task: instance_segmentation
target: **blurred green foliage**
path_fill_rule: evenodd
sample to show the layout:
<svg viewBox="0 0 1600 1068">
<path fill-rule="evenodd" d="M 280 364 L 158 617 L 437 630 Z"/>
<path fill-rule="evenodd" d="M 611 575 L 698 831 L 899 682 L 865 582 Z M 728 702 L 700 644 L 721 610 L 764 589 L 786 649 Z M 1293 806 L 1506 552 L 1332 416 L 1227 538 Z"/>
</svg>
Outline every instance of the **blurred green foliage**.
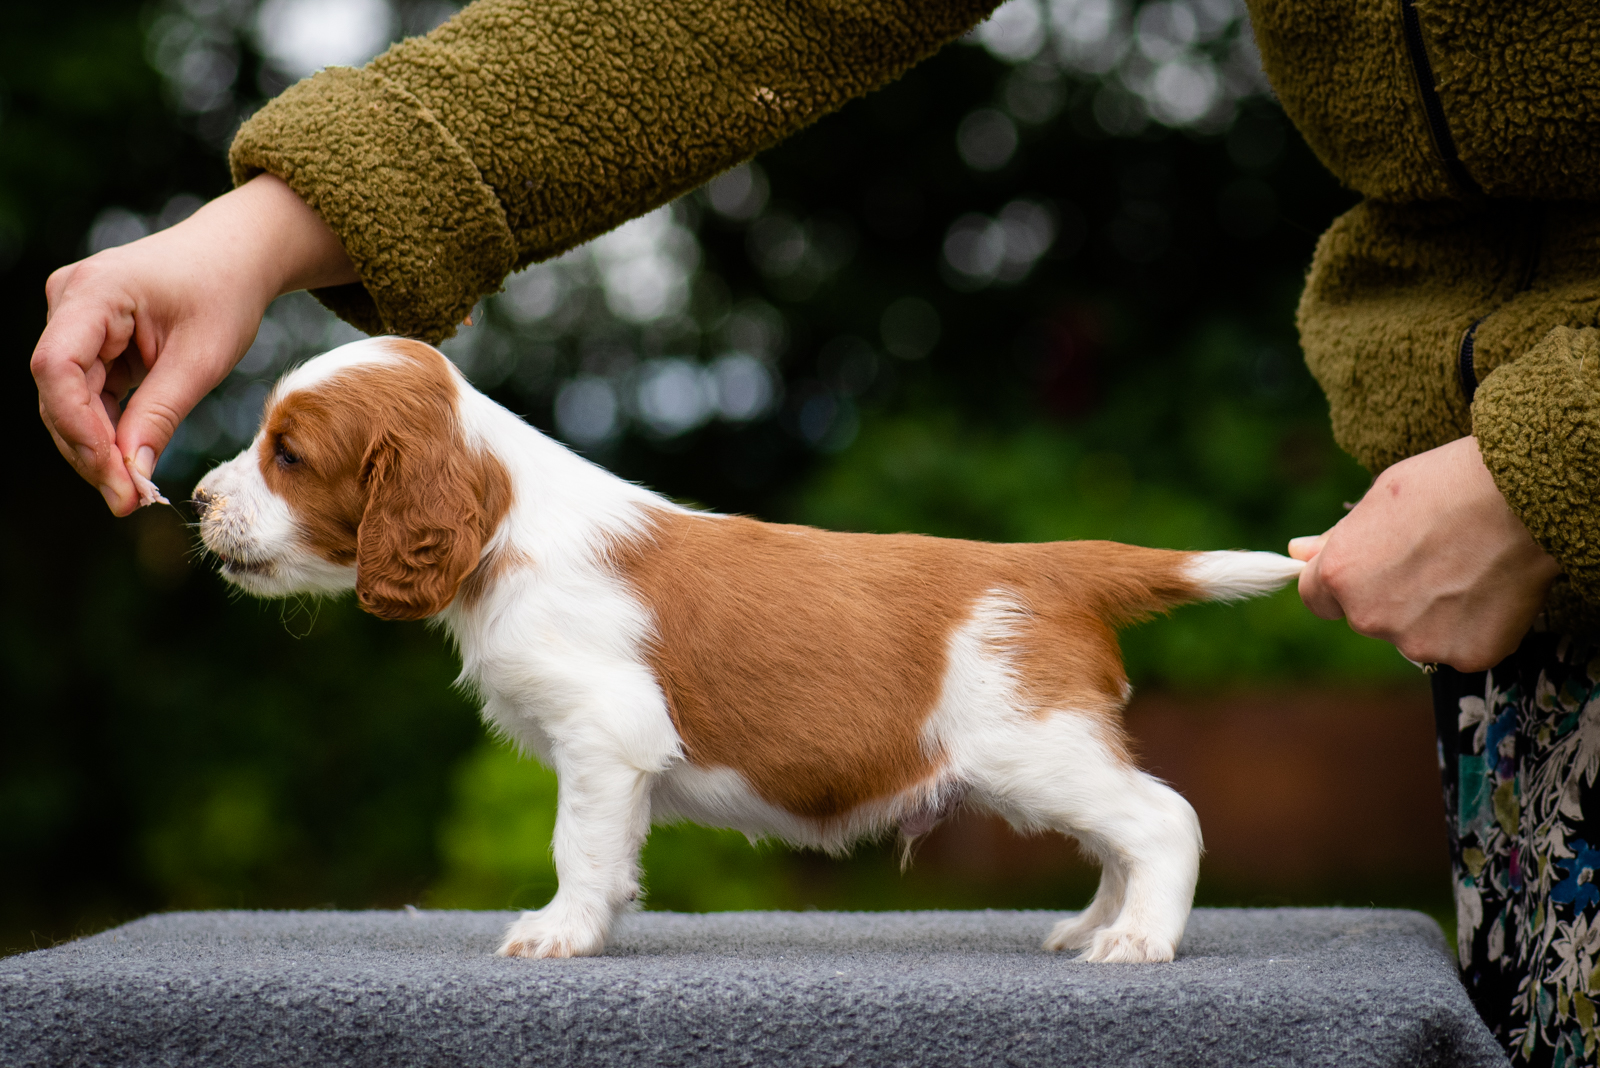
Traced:
<svg viewBox="0 0 1600 1068">
<path fill-rule="evenodd" d="M 646 908 L 686 911 L 718 911 L 734 909 L 1055 908 L 1079 906 L 1093 890 L 1095 873 L 1085 865 L 1042 864 L 1046 879 L 1012 867 L 991 871 L 969 865 L 958 871 L 912 866 L 902 871 L 892 842 L 861 843 L 847 858 L 797 852 L 771 842 L 752 843 L 738 832 L 681 823 L 654 828 L 642 853 Z M 487 740 L 456 766 L 448 815 L 439 824 L 440 875 L 418 900 L 430 908 L 538 908 L 555 892 L 556 878 L 549 848 L 557 786 L 554 774 L 501 744 Z"/>
<path fill-rule="evenodd" d="M 1176 549 L 1244 548 L 1283 551 L 1289 537 L 1323 530 L 1364 490 L 1367 474 L 1330 444 L 1322 414 L 1304 403 L 1312 385 L 1302 367 L 1254 345 L 1232 323 L 1202 323 L 1169 365 L 1119 380 L 1093 414 L 1072 423 L 1029 421 L 1008 428 L 978 423 L 944 407 L 868 421 L 852 448 L 816 472 L 790 499 L 796 518 L 822 527 L 877 532 L 908 531 L 995 541 L 1105 539 Z M 1405 679 L 1414 671 L 1392 648 L 1310 615 L 1292 590 L 1242 604 L 1189 607 L 1128 632 L 1123 645 L 1133 681 L 1182 688 L 1295 680 L 1333 685 Z"/>
<path fill-rule="evenodd" d="M 1058 72 L 1042 83 L 1059 105 L 1018 124 L 1019 149 L 1004 167 L 976 172 L 956 152 L 955 130 L 972 109 L 1011 100 L 1024 72 L 964 43 L 762 156 L 774 210 L 849 230 L 855 244 L 832 276 L 806 289 L 760 269 L 750 223 L 686 202 L 705 255 L 695 282 L 697 316 L 758 301 L 778 316 L 783 402 L 766 418 L 739 425 L 713 423 L 673 438 L 633 432 L 596 455 L 621 474 L 716 509 L 845 528 L 1015 539 L 1110 537 L 1164 546 L 1281 548 L 1286 537 L 1328 527 L 1366 479 L 1330 442 L 1324 405 L 1296 356 L 1291 310 L 1315 235 L 1349 202 L 1267 99 L 1249 98 L 1233 126 L 1199 134 L 1151 125 L 1112 135 L 1095 123 L 1101 82 Z M 153 510 L 115 522 L 53 451 L 23 365 L 44 320 L 43 279 L 83 253 L 91 222 L 113 205 L 153 218 L 179 194 L 214 195 L 227 187 L 218 128 L 179 111 L 145 54 L 152 9 L 113 0 L 68 0 L 10 10 L 0 50 L 0 335 L 13 367 L 6 391 L 8 517 L 0 532 L 0 850 L 0 945 L 23 949 L 158 908 L 537 904 L 550 890 L 551 778 L 486 738 L 469 700 L 451 688 L 455 659 L 437 632 L 366 618 L 350 603 L 265 605 L 232 597 L 198 560 L 179 514 Z M 844 862 L 749 844 L 734 834 L 684 826 L 656 831 L 644 856 L 652 905 L 678 908 L 1064 905 L 1086 887 L 1038 887 L 980 873 L 957 886 L 913 869 L 903 880 L 881 847 Z M 1289 594 L 1237 608 L 1188 608 L 1128 633 L 1129 666 L 1140 685 L 1202 688 L 1278 679 L 1336 685 L 1406 670 L 1391 650 L 1310 618 Z M 995 213 L 1021 195 L 1052 206 L 1061 237 L 1024 280 L 958 286 L 941 263 L 950 221 L 970 212 Z M 876 348 L 885 309 L 909 295 L 938 308 L 939 342 L 921 359 L 876 353 L 865 381 L 842 382 L 830 342 L 853 336 Z M 548 429 L 559 377 L 510 375 L 495 394 Z M 258 60 L 240 38 L 238 107 L 265 89 Z M 822 399 L 838 432 L 809 434 L 804 412 Z"/>
<path fill-rule="evenodd" d="M 993 871 L 967 864 L 956 871 L 916 866 L 902 870 L 892 842 L 861 843 L 847 858 L 797 852 L 771 842 L 752 843 L 738 832 L 680 823 L 654 828 L 642 853 L 646 908 L 686 911 L 718 911 L 735 909 L 1056 908 L 1080 906 L 1094 888 L 1095 871 L 1084 865 L 1045 863 L 1046 878 L 1011 866 Z M 556 792 L 555 774 L 502 745 L 486 741 L 456 767 L 450 808 L 439 829 L 440 876 L 418 899 L 428 907 L 504 909 L 540 907 L 555 892 L 556 876 L 549 849 Z"/>
<path fill-rule="evenodd" d="M 531 908 L 544 904 L 556 890 L 556 876 L 549 846 L 554 826 L 555 774 L 501 745 L 490 743 L 479 746 L 455 771 L 452 809 L 440 825 L 438 842 L 443 872 L 425 899 L 434 907 Z M 657 828 L 649 839 L 644 860 L 651 906 L 695 911 L 790 906 L 792 886 L 781 866 L 770 863 L 772 847 L 756 848 L 736 832 L 685 825 Z"/>
</svg>

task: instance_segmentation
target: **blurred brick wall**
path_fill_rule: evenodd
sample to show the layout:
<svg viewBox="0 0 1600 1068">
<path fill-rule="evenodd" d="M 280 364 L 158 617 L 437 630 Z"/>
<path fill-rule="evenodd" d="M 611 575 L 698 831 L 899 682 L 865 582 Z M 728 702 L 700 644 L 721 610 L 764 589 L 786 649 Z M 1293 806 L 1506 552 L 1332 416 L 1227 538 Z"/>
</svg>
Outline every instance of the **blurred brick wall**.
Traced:
<svg viewBox="0 0 1600 1068">
<path fill-rule="evenodd" d="M 1141 766 L 1178 788 L 1199 813 L 1206 844 L 1200 899 L 1252 902 L 1334 900 L 1363 905 L 1369 896 L 1382 902 L 1423 896 L 1448 900 L 1448 868 L 1430 699 L 1421 677 L 1415 687 L 1377 691 L 1284 690 L 1199 698 L 1157 693 L 1136 695 L 1126 717 Z M 1072 846 L 1054 836 L 1023 839 L 997 819 L 967 815 L 941 825 L 917 851 L 916 866 L 929 872 L 993 883 L 1083 879 L 1088 874 Z"/>
</svg>

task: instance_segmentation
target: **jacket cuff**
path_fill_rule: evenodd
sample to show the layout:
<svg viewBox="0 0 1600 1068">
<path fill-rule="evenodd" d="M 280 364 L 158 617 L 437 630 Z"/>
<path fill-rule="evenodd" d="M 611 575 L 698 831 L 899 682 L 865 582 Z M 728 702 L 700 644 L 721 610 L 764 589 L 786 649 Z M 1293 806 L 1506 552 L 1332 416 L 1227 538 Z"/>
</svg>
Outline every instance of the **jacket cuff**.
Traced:
<svg viewBox="0 0 1600 1068">
<path fill-rule="evenodd" d="M 502 206 L 465 149 L 415 96 L 380 74 L 347 68 L 330 68 L 287 89 L 243 125 L 229 150 L 231 170 L 236 186 L 265 171 L 283 179 L 336 232 L 362 281 L 312 292 L 344 320 L 371 334 L 390 333 L 436 342 L 452 335 L 482 294 L 496 291 L 516 260 L 515 244 Z"/>
<path fill-rule="evenodd" d="M 1508 503 L 1540 545 L 1559 562 L 1575 593 L 1587 601 L 1600 603 L 1600 510 L 1595 506 L 1600 489 L 1600 330 L 1556 327 L 1522 357 L 1493 371 L 1479 386 L 1472 407 L 1473 427 L 1484 461 Z"/>
</svg>

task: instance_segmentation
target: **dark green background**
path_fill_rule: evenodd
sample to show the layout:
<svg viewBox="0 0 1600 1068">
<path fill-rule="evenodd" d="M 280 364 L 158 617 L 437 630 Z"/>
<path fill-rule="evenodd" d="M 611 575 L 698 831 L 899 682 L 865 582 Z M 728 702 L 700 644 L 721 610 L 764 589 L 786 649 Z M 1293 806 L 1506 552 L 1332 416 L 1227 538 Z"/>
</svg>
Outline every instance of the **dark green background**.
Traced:
<svg viewBox="0 0 1600 1068">
<path fill-rule="evenodd" d="M 744 227 L 696 208 L 706 259 L 696 284 L 767 300 L 785 316 L 787 406 L 750 427 L 715 424 L 665 442 L 634 433 L 599 457 L 622 475 L 713 508 L 845 528 L 1026 540 L 1096 536 L 1181 548 L 1273 548 L 1332 524 L 1367 476 L 1330 443 L 1325 405 L 1299 360 L 1291 317 L 1316 235 L 1353 200 L 1323 172 L 1269 98 L 1252 98 L 1231 130 L 1202 136 L 1153 126 L 1131 138 L 1101 134 L 1089 111 L 1094 82 L 1064 78 L 1065 107 L 1048 123 L 1022 127 L 1022 148 L 1003 170 L 979 175 L 956 155 L 953 132 L 963 113 L 996 97 L 1009 70 L 981 49 L 960 43 L 893 85 L 760 157 L 776 203 L 803 217 L 828 212 L 852 221 L 859 239 L 851 261 L 805 300 L 788 299 L 750 264 Z M 0 935 L 6 948 L 29 948 L 153 909 L 198 906 L 530 905 L 549 893 L 550 779 L 488 741 L 471 704 L 451 687 L 456 663 L 438 632 L 362 617 L 349 602 L 281 605 L 240 600 L 197 559 L 179 513 L 156 509 L 118 522 L 57 456 L 39 422 L 26 362 L 44 318 L 43 278 L 82 253 L 89 223 L 109 204 L 152 213 L 177 192 L 217 195 L 227 187 L 221 153 L 169 104 L 143 38 L 156 9 L 69 0 L 9 7 L 0 47 L 0 346 L 8 356 L 0 714 Z M 652 904 L 663 907 L 967 905 L 1077 905 L 1084 887 L 986 881 L 944 871 L 900 876 L 885 849 L 867 848 L 847 863 L 791 854 L 715 831 L 658 831 L 645 857 Z M 1202 691 L 1270 683 L 1338 687 L 1402 679 L 1409 669 L 1392 650 L 1310 617 L 1290 592 L 1240 607 L 1187 609 L 1129 633 L 1125 647 L 1138 685 Z M 796 433 L 794 405 L 826 382 L 818 348 L 839 332 L 872 338 L 885 301 L 911 292 L 940 309 L 943 337 L 923 361 L 890 361 L 858 399 L 859 433 L 842 452 L 818 453 Z M 1064 236 L 1023 284 L 958 293 L 937 268 L 945 226 L 962 211 L 992 211 L 1019 194 L 1056 204 Z M 548 430 L 553 381 L 496 394 Z M 885 188 L 915 191 L 916 210 L 889 226 L 875 206 Z M 1148 228 L 1137 263 L 1117 251 L 1114 226 Z M 1376 901 L 1395 894 L 1376 874 L 1356 892 Z M 239 85 L 258 84 L 246 49 Z M 1296 900 L 1324 900 L 1331 891 L 1311 885 Z"/>
</svg>

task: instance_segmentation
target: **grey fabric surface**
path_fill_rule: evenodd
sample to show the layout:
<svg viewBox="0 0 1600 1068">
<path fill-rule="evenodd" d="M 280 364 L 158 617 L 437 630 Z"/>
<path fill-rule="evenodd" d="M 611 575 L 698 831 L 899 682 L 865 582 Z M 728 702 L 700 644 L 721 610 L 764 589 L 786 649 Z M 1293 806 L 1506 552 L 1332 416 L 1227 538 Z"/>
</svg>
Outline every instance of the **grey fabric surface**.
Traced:
<svg viewBox="0 0 1600 1068">
<path fill-rule="evenodd" d="M 564 961 L 503 960 L 492 955 L 510 912 L 212 912 L 157 915 L 56 948 L 0 960 L 0 1065 L 452 1066 L 555 1065 L 963 1066 L 968 1065 L 1504 1065 L 1506 1059 L 1469 1004 L 1436 924 L 1419 914 L 1393 910 L 1196 910 L 1175 964 L 1090 965 L 1039 948 L 1057 913 L 1017 912 L 635 914 L 624 919 L 606 956 Z"/>
</svg>

